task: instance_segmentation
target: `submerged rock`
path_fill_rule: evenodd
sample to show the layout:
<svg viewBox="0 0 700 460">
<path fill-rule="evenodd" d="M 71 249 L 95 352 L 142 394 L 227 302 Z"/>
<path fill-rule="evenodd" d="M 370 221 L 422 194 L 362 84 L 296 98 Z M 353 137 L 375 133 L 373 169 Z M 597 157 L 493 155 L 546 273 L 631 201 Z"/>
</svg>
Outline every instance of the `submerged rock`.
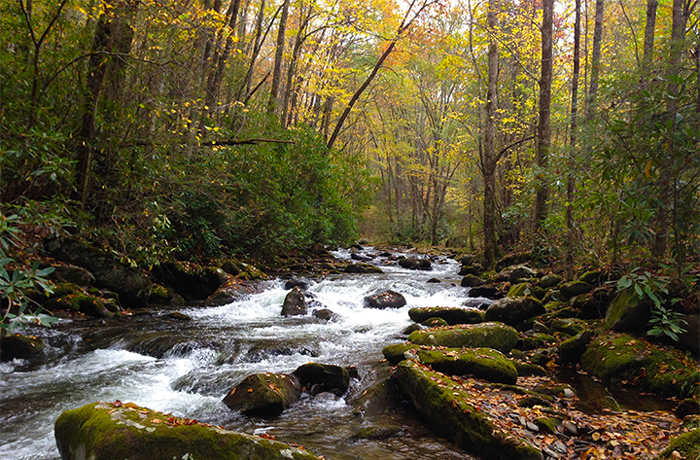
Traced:
<svg viewBox="0 0 700 460">
<path fill-rule="evenodd" d="M 499 323 L 490 322 L 474 325 L 466 325 L 454 326 L 446 328 L 422 330 L 411 333 L 409 337 L 410 342 L 421 345 L 430 345 L 452 347 L 465 347 L 474 348 L 479 347 L 492 348 L 507 354 L 518 343 L 519 337 L 518 332 L 510 326 Z"/>
<path fill-rule="evenodd" d="M 247 377 L 234 388 L 222 401 L 231 409 L 247 415 L 266 416 L 274 416 L 291 406 L 294 402 L 298 401 L 301 394 L 301 385 L 297 377 L 293 375 L 268 373 L 254 374 Z"/>
<path fill-rule="evenodd" d="M 188 458 L 198 460 L 288 460 L 319 459 L 310 453 L 283 443 L 251 435 L 226 430 L 189 419 L 180 418 L 143 408 L 131 403 L 94 403 L 61 413 L 55 424 L 55 437 L 62 460 L 83 460 L 88 459 L 111 460 L 167 460 Z"/>
<path fill-rule="evenodd" d="M 397 292 L 389 290 L 365 297 L 364 302 L 365 307 L 370 308 L 382 309 L 389 308 L 400 308 L 406 305 L 406 301 L 403 295 Z"/>
</svg>

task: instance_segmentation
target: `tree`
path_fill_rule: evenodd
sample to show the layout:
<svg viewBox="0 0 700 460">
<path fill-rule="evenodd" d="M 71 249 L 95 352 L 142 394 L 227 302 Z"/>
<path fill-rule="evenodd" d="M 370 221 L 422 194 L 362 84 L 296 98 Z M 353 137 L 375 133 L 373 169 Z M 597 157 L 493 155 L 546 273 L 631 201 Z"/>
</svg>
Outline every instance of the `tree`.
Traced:
<svg viewBox="0 0 700 460">
<path fill-rule="evenodd" d="M 566 266 L 567 276 L 570 280 L 573 278 L 575 239 L 575 224 L 573 214 L 575 187 L 576 180 L 575 173 L 576 162 L 575 157 L 577 146 L 578 89 L 580 70 L 580 42 L 581 0 L 576 0 L 575 5 L 574 40 L 572 81 L 571 86 L 571 100 L 570 119 L 569 156 L 567 176 L 566 217 L 567 232 L 566 245 Z"/>
</svg>

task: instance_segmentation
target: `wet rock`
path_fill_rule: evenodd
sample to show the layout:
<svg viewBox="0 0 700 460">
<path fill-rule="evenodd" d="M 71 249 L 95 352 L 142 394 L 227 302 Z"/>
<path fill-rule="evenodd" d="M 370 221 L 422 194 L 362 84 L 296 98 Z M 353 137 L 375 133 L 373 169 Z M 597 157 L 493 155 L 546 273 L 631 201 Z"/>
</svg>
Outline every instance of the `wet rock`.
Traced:
<svg viewBox="0 0 700 460">
<path fill-rule="evenodd" d="M 372 440 L 379 440 L 386 439 L 402 435 L 404 432 L 404 428 L 402 427 L 391 425 L 383 426 L 385 425 L 372 425 L 361 429 L 347 441 L 354 442 L 365 439 Z"/>
<path fill-rule="evenodd" d="M 183 306 L 185 302 L 183 298 L 173 290 L 165 287 L 159 284 L 154 283 L 152 289 L 148 302 L 149 305 Z"/>
<path fill-rule="evenodd" d="M 326 321 L 330 321 L 335 319 L 339 316 L 331 310 L 326 308 L 324 308 L 317 310 L 313 311 L 313 316 L 319 319 Z"/>
<path fill-rule="evenodd" d="M 440 279 L 436 278 L 429 278 L 431 279 L 427 280 L 427 283 L 433 283 L 435 284 L 443 282 Z"/>
<path fill-rule="evenodd" d="M 593 336 L 593 331 L 587 330 L 579 333 L 573 337 L 559 344 L 558 348 L 560 357 L 563 363 L 568 364 L 574 364 L 579 362 L 585 351 Z"/>
<path fill-rule="evenodd" d="M 412 353 L 417 361 L 447 375 L 472 375 L 477 378 L 496 383 L 515 384 L 518 376 L 514 363 L 499 351 L 488 348 L 472 348 L 468 349 L 456 348 L 449 348 L 434 350 L 410 344 L 387 345 L 383 350 L 384 357 L 392 364 L 397 364 L 405 359 L 408 352 Z"/>
<path fill-rule="evenodd" d="M 474 287 L 469 290 L 468 296 L 474 298 L 481 297 L 489 299 L 493 299 L 502 298 L 505 294 L 501 294 L 498 287 L 490 286 L 477 286 L 479 287 Z"/>
<path fill-rule="evenodd" d="M 580 281 L 575 281 L 563 284 L 562 284 L 559 289 L 564 300 L 568 300 L 576 296 L 581 294 L 585 294 L 593 290 L 593 286 L 587 283 Z"/>
<path fill-rule="evenodd" d="M 553 336 L 548 334 L 533 332 L 535 331 L 528 331 L 522 335 L 518 345 L 519 349 L 524 351 L 533 350 L 546 347 L 556 343 L 557 339 Z"/>
<path fill-rule="evenodd" d="M 462 265 L 458 273 L 459 276 L 463 276 L 470 275 L 478 277 L 481 273 L 481 270 L 476 266 L 470 265 Z"/>
<path fill-rule="evenodd" d="M 520 266 L 511 267 L 511 271 L 509 277 L 509 282 L 512 284 L 516 284 L 529 279 L 537 276 L 537 272 L 531 268 L 526 265 L 518 265 Z"/>
<path fill-rule="evenodd" d="M 420 345 L 430 345 L 451 347 L 455 348 L 460 347 L 479 347 L 492 348 L 500 351 L 506 353 L 516 346 L 519 338 L 517 331 L 513 328 L 504 324 L 491 322 L 474 325 L 464 325 L 454 326 L 438 330 L 422 330 L 411 333 L 409 337 L 410 342 Z"/>
<path fill-rule="evenodd" d="M 406 305 L 406 301 L 403 295 L 397 292 L 389 290 L 365 297 L 364 302 L 364 306 L 368 308 L 384 309 L 387 308 L 400 308 Z"/>
<path fill-rule="evenodd" d="M 617 293 L 610 304 L 605 317 L 605 326 L 610 329 L 620 332 L 645 332 L 649 328 L 648 323 L 651 318 L 651 312 L 652 302 L 649 298 L 640 299 L 633 289 L 627 289 L 627 290 Z"/>
<path fill-rule="evenodd" d="M 92 273 L 96 280 L 96 285 L 117 292 L 126 308 L 145 307 L 151 292 L 152 284 L 148 277 L 137 270 L 122 264 L 106 252 L 81 242 L 75 238 L 67 237 L 51 237 L 46 240 L 44 246 L 47 252 L 53 257 L 59 260 L 82 267 Z"/>
<path fill-rule="evenodd" d="M 0 360 L 5 361 L 10 361 L 14 359 L 22 359 L 29 360 L 38 357 L 42 352 L 45 346 L 42 338 L 29 335 L 11 334 L 0 339 Z"/>
<path fill-rule="evenodd" d="M 432 263 L 427 259 L 421 259 L 414 257 L 409 257 L 407 258 L 399 259 L 398 263 L 400 267 L 407 269 L 414 270 L 430 270 Z"/>
<path fill-rule="evenodd" d="M 489 415 L 477 411 L 469 402 L 469 393 L 445 375 L 431 370 L 426 367 L 411 361 L 402 361 L 397 368 L 396 375 L 399 386 L 420 413 L 427 419 L 428 423 L 435 432 L 451 440 L 469 452 L 487 458 L 497 460 L 539 460 L 543 458 L 541 452 L 524 440 L 511 436 L 507 437 L 496 432 Z"/>
<path fill-rule="evenodd" d="M 409 309 L 409 316 L 414 322 L 421 323 L 432 317 L 442 318 L 448 325 L 467 324 L 476 324 L 484 322 L 484 313 L 478 310 L 453 307 L 418 307 Z"/>
<path fill-rule="evenodd" d="M 167 313 L 166 317 L 172 319 L 179 321 L 187 322 L 192 320 L 192 317 L 189 316 L 178 311 Z"/>
<path fill-rule="evenodd" d="M 227 281 L 229 276 L 223 269 L 215 267 L 205 267 L 195 264 L 183 262 L 164 262 L 152 268 L 152 274 L 159 282 L 172 288 L 185 299 L 189 301 L 198 300 L 204 300 L 213 294 Z"/>
<path fill-rule="evenodd" d="M 362 263 L 357 263 L 355 264 L 349 264 L 345 267 L 344 271 L 347 273 L 384 273 L 380 268 L 370 264 Z"/>
<path fill-rule="evenodd" d="M 54 272 L 49 275 L 49 279 L 56 282 L 63 283 L 72 283 L 83 287 L 93 285 L 95 285 L 96 280 L 94 275 L 84 268 L 74 265 L 67 264 L 69 265 L 58 265 L 53 268 L 55 268 Z"/>
<path fill-rule="evenodd" d="M 477 276 L 476 276 L 472 274 L 466 274 L 462 279 L 460 283 L 461 287 L 475 287 L 484 284 L 484 281 Z"/>
<path fill-rule="evenodd" d="M 402 331 L 402 335 L 406 336 L 410 335 L 410 334 L 415 331 L 423 329 L 422 328 L 420 324 L 412 324 L 408 326 Z"/>
<path fill-rule="evenodd" d="M 348 390 L 350 377 L 348 370 L 342 367 L 334 365 L 315 363 L 308 363 L 296 369 L 293 373 L 298 379 L 302 386 L 310 390 L 313 395 L 323 392 L 331 392 L 341 397 Z"/>
<path fill-rule="evenodd" d="M 278 414 L 289 407 L 301 397 L 301 385 L 299 380 L 295 375 L 265 373 L 263 374 L 255 374 L 248 376 L 233 389 L 223 400 L 229 408 L 247 415 L 264 416 L 273 416 Z"/>
<path fill-rule="evenodd" d="M 516 325 L 523 321 L 533 317 L 538 316 L 546 312 L 545 308 L 539 300 L 532 297 L 523 297 L 515 298 L 506 297 L 506 298 L 497 300 L 490 305 L 486 311 L 485 315 L 486 321 L 499 321 L 512 326 Z"/>
<path fill-rule="evenodd" d="M 439 317 L 431 317 L 420 323 L 424 326 L 429 327 L 427 328 L 437 327 L 448 326 L 448 323 L 443 319 Z"/>
<path fill-rule="evenodd" d="M 55 436 L 61 458 L 67 460 L 99 459 L 104 460 L 165 460 L 185 458 L 215 460 L 261 460 L 318 459 L 307 451 L 272 440 L 226 430 L 189 419 L 180 418 L 147 409 L 132 403 L 117 403 L 94 403 L 61 413 L 55 424 Z"/>
<path fill-rule="evenodd" d="M 294 287 L 286 296 L 283 303 L 281 315 L 286 316 L 306 315 L 308 311 L 308 306 L 303 291 L 298 287 Z"/>
<path fill-rule="evenodd" d="M 286 290 L 290 290 L 294 288 L 294 287 L 298 287 L 303 291 L 307 290 L 309 285 L 308 282 L 304 281 L 300 279 L 290 279 L 285 282 L 284 289 Z"/>
<path fill-rule="evenodd" d="M 95 295 L 90 294 L 79 286 L 71 283 L 61 283 L 56 285 L 53 293 L 46 299 L 42 301 L 42 305 L 49 311 L 57 311 L 61 310 L 77 312 L 96 318 L 106 318 L 113 317 L 114 313 L 107 309 L 105 303 L 109 299 L 104 299 Z M 119 311 L 118 303 L 114 302 L 111 306 Z M 99 295 L 100 291 L 96 290 Z"/>
</svg>

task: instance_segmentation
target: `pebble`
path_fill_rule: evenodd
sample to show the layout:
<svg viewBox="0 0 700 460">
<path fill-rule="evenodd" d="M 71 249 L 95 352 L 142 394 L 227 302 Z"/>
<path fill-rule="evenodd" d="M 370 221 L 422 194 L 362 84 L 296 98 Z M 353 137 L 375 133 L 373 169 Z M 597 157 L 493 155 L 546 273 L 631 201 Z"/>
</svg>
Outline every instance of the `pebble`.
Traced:
<svg viewBox="0 0 700 460">
<path fill-rule="evenodd" d="M 567 446 L 560 441 L 556 441 L 553 446 L 556 451 L 562 454 L 566 454 L 568 451 Z"/>
<path fill-rule="evenodd" d="M 547 456 L 547 458 L 559 459 L 560 457 L 560 455 L 556 452 L 552 450 L 547 447 L 545 447 L 542 449 L 543 453 Z"/>
<path fill-rule="evenodd" d="M 539 427 L 535 424 L 531 422 L 528 421 L 526 424 L 527 429 L 534 432 L 538 432 L 540 431 Z"/>
<path fill-rule="evenodd" d="M 563 420 L 562 425 L 566 434 L 574 436 L 578 435 L 578 430 L 576 425 L 572 422 L 568 420 Z"/>
</svg>

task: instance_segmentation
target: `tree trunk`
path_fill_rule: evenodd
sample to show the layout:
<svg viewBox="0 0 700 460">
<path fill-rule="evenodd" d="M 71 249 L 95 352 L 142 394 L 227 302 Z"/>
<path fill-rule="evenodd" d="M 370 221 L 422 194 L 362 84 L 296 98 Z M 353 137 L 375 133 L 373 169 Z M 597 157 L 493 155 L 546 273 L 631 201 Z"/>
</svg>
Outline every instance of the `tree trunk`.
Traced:
<svg viewBox="0 0 700 460">
<path fill-rule="evenodd" d="M 593 49 L 592 53 L 590 85 L 588 95 L 588 100 L 586 116 L 586 121 L 591 120 L 595 112 L 596 99 L 599 79 L 602 44 L 604 5 L 604 0 L 596 0 L 595 24 L 593 42 Z"/>
<path fill-rule="evenodd" d="M 281 12 L 276 45 L 276 49 L 269 101 L 268 102 L 268 112 L 272 114 L 277 112 L 279 92 L 281 84 L 282 74 L 282 63 L 284 56 L 284 51 L 286 39 L 286 28 L 288 19 L 290 0 L 284 0 Z"/>
<path fill-rule="evenodd" d="M 658 0 L 647 0 L 646 13 L 646 21 L 644 39 L 643 68 L 648 69 L 653 57 L 653 49 L 655 34 L 656 13 L 658 5 Z"/>
<path fill-rule="evenodd" d="M 534 228 L 536 233 L 542 230 L 542 225 L 548 214 L 547 204 L 549 187 L 547 181 L 547 172 L 551 130 L 550 123 L 551 90 L 552 78 L 552 56 L 553 0 L 543 0 L 543 9 L 542 40 L 541 72 L 539 98 L 539 118 L 537 130 L 537 144 L 536 157 L 538 182 L 537 186 L 535 204 L 535 219 Z"/>
<path fill-rule="evenodd" d="M 488 270 L 494 266 L 498 250 L 497 245 L 495 226 L 496 198 L 496 177 L 497 155 L 495 149 L 495 118 L 498 105 L 498 95 L 497 90 L 499 59 L 498 44 L 495 35 L 498 23 L 497 12 L 499 5 L 499 0 L 491 0 L 487 15 L 487 23 L 491 36 L 488 49 L 488 72 L 487 95 L 485 108 L 484 145 L 481 166 L 484 183 L 484 223 L 483 227 L 484 235 L 484 266 Z"/>
<path fill-rule="evenodd" d="M 575 174 L 577 145 L 578 90 L 580 69 L 580 32 L 581 0 L 576 0 L 575 5 L 574 43 L 573 68 L 571 95 L 571 109 L 570 138 L 569 147 L 570 155 L 568 164 L 566 212 L 567 234 L 566 271 L 567 279 L 573 279 L 574 269 L 574 260 L 575 224 L 573 216 L 573 204 L 575 193 L 575 184 L 576 178 Z"/>
</svg>

